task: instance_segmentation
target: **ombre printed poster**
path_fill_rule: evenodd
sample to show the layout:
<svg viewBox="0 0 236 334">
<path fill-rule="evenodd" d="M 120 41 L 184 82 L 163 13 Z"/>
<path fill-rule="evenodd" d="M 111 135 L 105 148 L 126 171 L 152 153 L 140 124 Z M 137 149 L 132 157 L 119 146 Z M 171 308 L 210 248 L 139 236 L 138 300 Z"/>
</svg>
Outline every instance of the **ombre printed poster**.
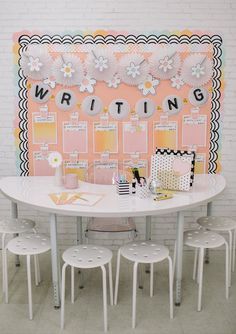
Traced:
<svg viewBox="0 0 236 334">
<path fill-rule="evenodd" d="M 82 180 L 86 178 L 90 169 L 96 179 L 101 179 L 103 174 L 112 175 L 119 169 L 127 170 L 137 166 L 145 177 L 149 175 L 150 159 L 156 148 L 166 148 L 184 150 L 194 150 L 196 154 L 196 173 L 215 173 L 221 171 L 220 154 L 221 120 L 220 122 L 222 92 L 224 84 L 222 77 L 222 41 L 220 36 L 187 31 L 164 34 L 137 35 L 112 32 L 98 31 L 71 35 L 52 35 L 24 32 L 14 34 L 14 54 L 16 74 L 16 111 L 15 130 L 18 171 L 20 175 L 52 175 L 53 171 L 47 163 L 48 152 L 59 151 L 63 155 L 65 173 L 76 172 Z"/>
</svg>

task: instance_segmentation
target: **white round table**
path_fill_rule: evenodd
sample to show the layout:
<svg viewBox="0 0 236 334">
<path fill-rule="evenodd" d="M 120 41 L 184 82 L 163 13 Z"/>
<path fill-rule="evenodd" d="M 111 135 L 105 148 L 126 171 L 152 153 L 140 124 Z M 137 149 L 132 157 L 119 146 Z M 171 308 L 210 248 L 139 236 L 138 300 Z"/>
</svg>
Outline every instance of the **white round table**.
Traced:
<svg viewBox="0 0 236 334">
<path fill-rule="evenodd" d="M 208 204 L 207 211 L 207 215 L 211 214 L 211 201 L 222 192 L 226 185 L 225 180 L 222 175 L 208 174 L 197 174 L 195 178 L 194 184 L 191 190 L 187 192 L 176 192 L 172 199 L 161 201 L 154 201 L 152 197 L 145 199 L 140 199 L 132 195 L 117 195 L 115 186 L 107 185 L 100 185 L 80 182 L 78 192 L 89 192 L 103 194 L 102 199 L 93 206 L 79 205 L 57 205 L 50 199 L 49 194 L 64 191 L 70 191 L 54 185 L 54 177 L 23 177 L 18 176 L 12 177 L 6 177 L 0 180 L 0 187 L 2 194 L 12 201 L 12 217 L 17 218 L 17 204 L 23 204 L 30 208 L 49 213 L 50 231 L 52 250 L 52 270 L 54 294 L 54 306 L 60 306 L 60 296 L 59 292 L 60 280 L 60 268 L 58 259 L 57 238 L 57 222 L 56 215 L 74 216 L 78 217 L 78 222 L 82 227 L 82 217 L 137 217 L 142 216 L 146 217 L 146 239 L 151 240 L 151 216 L 166 214 L 176 212 L 177 214 L 177 249 L 176 272 L 176 304 L 179 305 L 181 301 L 182 258 L 183 246 L 184 211 L 189 210 L 203 204 Z M 81 231 L 78 240 L 81 241 Z"/>
</svg>

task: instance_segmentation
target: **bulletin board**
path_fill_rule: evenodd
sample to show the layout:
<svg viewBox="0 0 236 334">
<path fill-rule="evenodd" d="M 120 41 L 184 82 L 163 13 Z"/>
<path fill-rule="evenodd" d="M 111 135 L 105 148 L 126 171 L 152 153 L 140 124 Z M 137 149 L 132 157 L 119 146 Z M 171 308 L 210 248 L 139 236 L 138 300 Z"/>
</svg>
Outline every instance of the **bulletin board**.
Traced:
<svg viewBox="0 0 236 334">
<path fill-rule="evenodd" d="M 196 151 L 196 173 L 218 173 L 221 169 L 220 156 L 220 141 L 223 85 L 222 74 L 222 40 L 220 36 L 196 33 L 187 31 L 179 33 L 142 35 L 124 34 L 97 31 L 91 34 L 59 35 L 47 35 L 22 32 L 14 35 L 14 53 L 16 80 L 16 110 L 15 131 L 18 173 L 22 175 L 53 175 L 54 171 L 48 164 L 47 157 L 49 152 L 58 151 L 63 155 L 65 173 L 76 172 L 83 180 L 90 165 L 94 166 L 94 178 L 100 179 L 101 174 L 111 175 L 118 170 L 137 166 L 145 177 L 149 174 L 151 157 L 156 148 L 165 148 Z"/>
</svg>

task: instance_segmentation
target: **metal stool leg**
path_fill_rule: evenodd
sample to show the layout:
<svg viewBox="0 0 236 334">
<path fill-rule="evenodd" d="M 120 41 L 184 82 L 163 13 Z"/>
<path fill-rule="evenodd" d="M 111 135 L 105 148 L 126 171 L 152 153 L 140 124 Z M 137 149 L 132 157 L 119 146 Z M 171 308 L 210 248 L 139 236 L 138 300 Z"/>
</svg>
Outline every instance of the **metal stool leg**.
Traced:
<svg viewBox="0 0 236 334">
<path fill-rule="evenodd" d="M 103 299 L 104 315 L 104 330 L 106 333 L 108 328 L 107 311 L 107 292 L 106 275 L 106 270 L 104 266 L 101 266 L 102 273 L 103 287 Z"/>
<path fill-rule="evenodd" d="M 226 259 L 225 263 L 226 279 L 225 277 L 226 281 L 225 283 L 226 291 L 226 299 L 230 298 L 229 297 L 229 291 L 230 281 L 229 283 L 230 278 L 231 268 L 229 264 L 229 252 L 230 250 L 227 242 L 225 242 Z"/>
<path fill-rule="evenodd" d="M 169 295 L 170 311 L 170 319 L 173 319 L 173 268 L 172 261 L 170 257 L 171 256 L 168 256 L 169 266 Z"/>
<path fill-rule="evenodd" d="M 111 260 L 108 265 L 109 273 L 109 281 L 110 297 L 110 303 L 112 307 L 113 304 L 113 284 L 112 277 L 112 273 Z"/>
<path fill-rule="evenodd" d="M 196 278 L 197 270 L 198 254 L 198 248 L 196 248 L 194 252 L 195 253 L 194 255 L 194 259 L 193 274 L 193 280 L 197 279 Z"/>
<path fill-rule="evenodd" d="M 38 272 L 37 256 L 38 255 L 34 255 L 34 262 L 35 276 L 35 285 L 38 286 L 39 285 Z"/>
<path fill-rule="evenodd" d="M 135 262 L 133 268 L 133 290 L 132 307 L 132 327 L 134 330 L 136 323 L 136 301 L 137 285 L 137 274 L 138 262 Z"/>
<path fill-rule="evenodd" d="M 153 283 L 154 269 L 154 265 L 152 262 L 150 265 L 150 297 L 153 297 Z"/>
<path fill-rule="evenodd" d="M 200 311 L 201 311 L 202 305 L 202 291 L 203 275 L 203 271 L 204 253 L 204 249 L 202 248 L 200 248 L 199 253 L 199 261 L 198 270 L 199 276 L 198 274 L 199 281 L 198 298 L 198 305 L 197 310 Z"/>
<path fill-rule="evenodd" d="M 4 251 L 3 256 L 3 260 L 4 266 L 3 264 L 4 276 L 4 282 L 5 288 L 4 286 L 5 298 L 5 303 L 8 303 L 8 270 L 7 253 L 7 248 L 5 247 L 4 246 L 3 253 Z"/>
<path fill-rule="evenodd" d="M 118 292 L 119 282 L 120 266 L 120 257 L 121 257 L 120 253 L 120 249 L 119 248 L 117 255 L 117 261 L 116 276 L 115 285 L 115 289 L 114 304 L 117 305 Z"/>
<path fill-rule="evenodd" d="M 30 257 L 30 255 L 28 255 L 26 256 L 27 260 L 27 277 L 28 291 L 28 295 L 29 311 L 29 319 L 31 320 L 33 319 L 32 302 L 32 289 L 31 274 Z"/>
<path fill-rule="evenodd" d="M 236 230 L 234 230 L 233 233 L 233 245 L 232 260 L 232 272 L 236 271 L 235 270 L 235 253 L 236 237 Z"/>
<path fill-rule="evenodd" d="M 66 269 L 68 265 L 67 263 L 64 263 L 62 270 L 62 279 L 61 296 L 61 329 L 64 329 L 65 308 L 65 280 L 66 276 L 65 278 Z"/>
<path fill-rule="evenodd" d="M 6 252 L 5 247 L 5 239 L 6 235 L 4 232 L 2 235 L 2 290 L 4 295 L 5 291 L 5 271 L 4 267 L 5 259 L 5 255 L 4 253 Z"/>
<path fill-rule="evenodd" d="M 75 267 L 71 266 L 71 303 L 74 303 L 74 268 Z"/>
<path fill-rule="evenodd" d="M 231 275 L 232 259 L 232 247 L 233 249 L 232 244 L 232 231 L 228 231 L 229 233 L 229 286 L 231 286 Z"/>
</svg>

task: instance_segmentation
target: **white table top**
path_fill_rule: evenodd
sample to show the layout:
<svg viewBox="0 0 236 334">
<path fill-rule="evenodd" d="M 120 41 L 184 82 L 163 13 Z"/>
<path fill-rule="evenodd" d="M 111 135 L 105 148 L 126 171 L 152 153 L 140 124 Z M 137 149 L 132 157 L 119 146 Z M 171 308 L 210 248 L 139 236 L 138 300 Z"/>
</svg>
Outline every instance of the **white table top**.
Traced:
<svg viewBox="0 0 236 334">
<path fill-rule="evenodd" d="M 80 187 L 75 191 L 84 191 L 104 194 L 103 198 L 93 206 L 71 205 L 55 205 L 47 194 L 56 192 L 67 191 L 62 187 L 55 186 L 53 177 L 44 176 L 22 177 L 18 176 L 1 178 L 0 183 L 0 188 L 4 196 L 19 204 L 24 204 L 33 209 L 53 213 L 60 215 L 75 216 L 102 217 L 128 217 L 158 215 L 190 209 L 206 203 L 210 202 L 223 191 L 226 185 L 224 177 L 220 175 L 211 174 L 197 174 L 195 178 L 194 184 L 192 188 L 189 192 L 176 192 L 173 198 L 157 202 L 151 197 L 147 199 L 140 199 L 133 195 L 117 195 L 115 186 L 107 185 L 99 185 L 80 182 Z"/>
</svg>

